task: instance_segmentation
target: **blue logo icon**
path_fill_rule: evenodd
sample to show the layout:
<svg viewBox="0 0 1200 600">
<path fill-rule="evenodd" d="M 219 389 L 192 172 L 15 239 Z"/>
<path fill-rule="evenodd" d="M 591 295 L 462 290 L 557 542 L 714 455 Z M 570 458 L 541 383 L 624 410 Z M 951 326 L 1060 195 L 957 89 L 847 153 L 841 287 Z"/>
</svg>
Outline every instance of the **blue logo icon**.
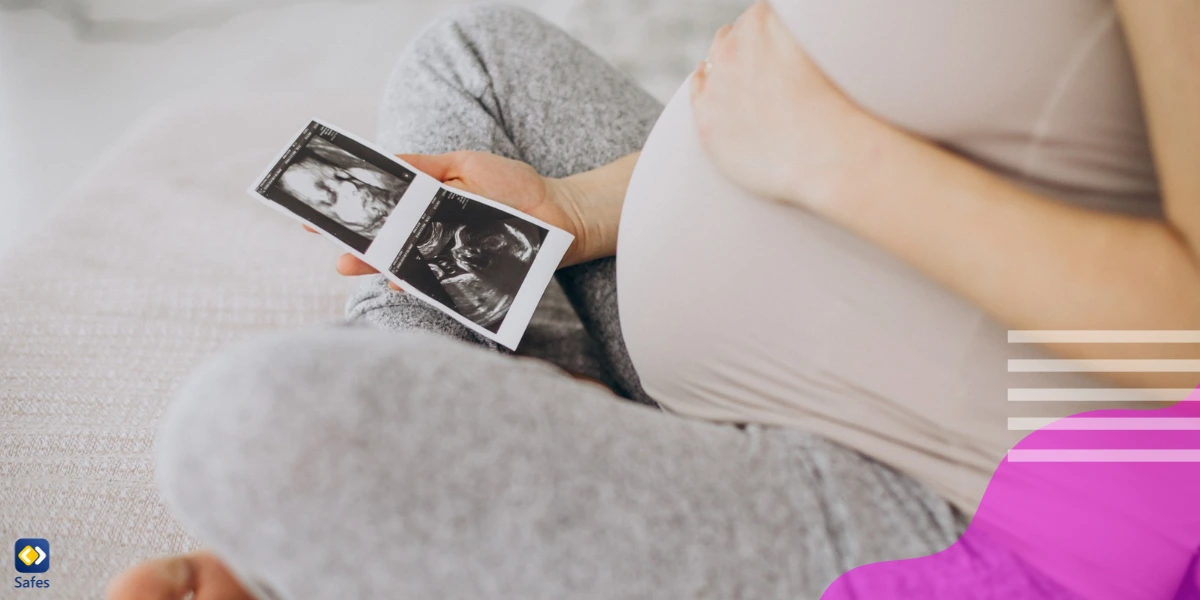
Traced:
<svg viewBox="0 0 1200 600">
<path fill-rule="evenodd" d="M 16 571 L 20 573 L 46 573 L 50 567 L 50 547 L 47 539 L 33 538 L 23 538 L 16 541 L 14 551 Z"/>
</svg>

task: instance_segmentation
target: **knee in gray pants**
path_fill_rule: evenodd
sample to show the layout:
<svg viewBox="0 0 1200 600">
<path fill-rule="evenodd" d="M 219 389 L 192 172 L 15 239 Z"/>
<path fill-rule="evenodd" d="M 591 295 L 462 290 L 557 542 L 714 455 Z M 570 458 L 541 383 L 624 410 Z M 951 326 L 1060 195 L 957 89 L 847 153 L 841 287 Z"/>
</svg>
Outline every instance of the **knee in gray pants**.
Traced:
<svg viewBox="0 0 1200 600">
<path fill-rule="evenodd" d="M 509 436 L 514 420 L 538 421 L 537 414 L 505 420 L 497 412 L 525 381 L 542 382 L 541 391 L 585 387 L 545 363 L 509 357 L 425 332 L 396 333 L 345 327 L 320 329 L 274 337 L 240 346 L 205 365 L 183 386 L 166 415 L 158 443 L 158 481 L 165 500 L 186 528 L 226 562 L 246 585 L 264 598 L 383 597 L 390 595 L 425 597 L 431 587 L 396 590 L 394 579 L 385 592 L 373 578 L 326 578 L 327 573 L 421 573 L 429 576 L 400 578 L 415 586 L 445 586 L 463 566 L 457 559 L 470 553 L 477 538 L 469 520 L 488 513 L 491 502 L 514 478 L 506 465 L 476 465 L 472 462 L 495 460 L 497 441 Z M 355 547 L 337 548 L 353 538 Z"/>
</svg>

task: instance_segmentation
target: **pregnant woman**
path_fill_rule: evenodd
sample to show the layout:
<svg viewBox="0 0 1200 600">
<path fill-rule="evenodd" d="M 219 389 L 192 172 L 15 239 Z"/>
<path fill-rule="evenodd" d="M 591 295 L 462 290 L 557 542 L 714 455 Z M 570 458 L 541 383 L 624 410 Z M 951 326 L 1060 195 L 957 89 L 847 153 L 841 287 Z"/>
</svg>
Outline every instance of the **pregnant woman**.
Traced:
<svg viewBox="0 0 1200 600">
<path fill-rule="evenodd" d="M 756 5 L 718 34 L 708 58 L 665 109 L 627 78 L 558 30 L 520 9 L 478 7 L 441 21 L 417 40 L 397 66 L 382 106 L 379 142 L 430 174 L 568 229 L 578 237 L 517 356 L 506 354 L 373 276 L 349 304 L 349 325 L 265 340 L 224 355 L 195 375 L 172 407 L 160 439 L 160 483 L 168 504 L 210 551 L 142 564 L 112 581 L 113 599 L 292 600 L 342 598 L 817 598 L 842 573 L 868 563 L 929 555 L 956 543 L 975 514 L 993 471 L 1022 434 L 1008 431 L 1008 387 L 1095 387 L 1080 375 L 1008 375 L 1011 358 L 1171 358 L 1180 346 L 1008 345 L 1005 329 L 1200 329 L 1200 3 L 1193 0 L 920 0 L 916 2 L 780 0 Z M 999 599 L 1163 598 L 1186 586 L 1187 552 L 1135 573 L 1097 561 L 1086 582 L 1046 568 L 1023 551 L 1029 540 L 999 536 L 1001 543 L 959 542 L 964 559 L 937 577 L 900 579 L 880 597 Z M 1130 373 L 1120 384 L 1170 388 L 1195 387 L 1196 374 Z M 368 275 L 368 267 L 344 256 L 337 268 L 347 275 Z"/>
</svg>

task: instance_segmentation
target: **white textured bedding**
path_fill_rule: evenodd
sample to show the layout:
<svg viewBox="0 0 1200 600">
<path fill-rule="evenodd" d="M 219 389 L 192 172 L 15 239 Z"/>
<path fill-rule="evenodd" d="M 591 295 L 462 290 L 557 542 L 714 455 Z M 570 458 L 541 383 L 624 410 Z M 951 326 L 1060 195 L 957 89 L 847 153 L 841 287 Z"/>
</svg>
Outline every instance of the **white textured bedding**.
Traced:
<svg viewBox="0 0 1200 600">
<path fill-rule="evenodd" d="M 348 283 L 331 270 L 337 248 L 276 216 L 243 193 L 263 163 L 309 114 L 310 106 L 283 106 L 276 102 L 249 102 L 240 104 L 179 107 L 148 119 L 96 165 L 44 230 L 0 262 L 0 470 L 0 531 L 11 537 L 45 537 L 52 544 L 52 598 L 96 597 L 106 577 L 136 558 L 187 549 L 192 544 L 166 514 L 153 489 L 151 451 L 157 419 L 173 389 L 193 367 L 218 348 L 257 332 L 331 321 L 340 314 Z M 372 131 L 370 103 L 325 103 L 328 117 L 362 131 Z"/>
</svg>

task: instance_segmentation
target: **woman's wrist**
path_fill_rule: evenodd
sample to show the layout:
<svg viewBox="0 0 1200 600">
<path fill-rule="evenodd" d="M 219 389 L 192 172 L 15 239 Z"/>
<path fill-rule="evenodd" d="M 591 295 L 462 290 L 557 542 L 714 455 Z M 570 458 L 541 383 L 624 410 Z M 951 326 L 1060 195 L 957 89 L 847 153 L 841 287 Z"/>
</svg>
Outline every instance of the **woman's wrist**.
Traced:
<svg viewBox="0 0 1200 600">
<path fill-rule="evenodd" d="M 568 229 L 575 239 L 561 266 L 571 266 L 599 258 L 597 257 L 600 233 L 595 230 L 595 226 L 590 224 L 596 217 L 588 215 L 595 212 L 589 208 L 589 200 L 578 182 L 569 177 L 567 178 L 548 178 L 546 184 L 552 196 L 565 215 L 570 225 Z"/>
<path fill-rule="evenodd" d="M 625 195 L 638 155 L 634 153 L 597 169 L 559 179 L 552 179 L 548 181 L 563 210 L 572 224 L 578 251 L 573 253 L 575 258 L 573 264 L 615 255 L 620 217 Z"/>
<path fill-rule="evenodd" d="M 795 170 L 789 188 L 790 192 L 784 200 L 813 211 L 835 221 L 840 221 L 856 210 L 862 198 L 870 195 L 865 188 L 875 185 L 884 164 L 903 151 L 905 143 L 913 141 L 908 135 L 847 101 L 844 107 L 838 107 L 825 123 L 837 123 L 824 129 L 828 135 L 820 136 L 798 134 L 793 139 L 806 147 L 797 150 L 809 158 L 804 162 L 809 168 Z"/>
</svg>

